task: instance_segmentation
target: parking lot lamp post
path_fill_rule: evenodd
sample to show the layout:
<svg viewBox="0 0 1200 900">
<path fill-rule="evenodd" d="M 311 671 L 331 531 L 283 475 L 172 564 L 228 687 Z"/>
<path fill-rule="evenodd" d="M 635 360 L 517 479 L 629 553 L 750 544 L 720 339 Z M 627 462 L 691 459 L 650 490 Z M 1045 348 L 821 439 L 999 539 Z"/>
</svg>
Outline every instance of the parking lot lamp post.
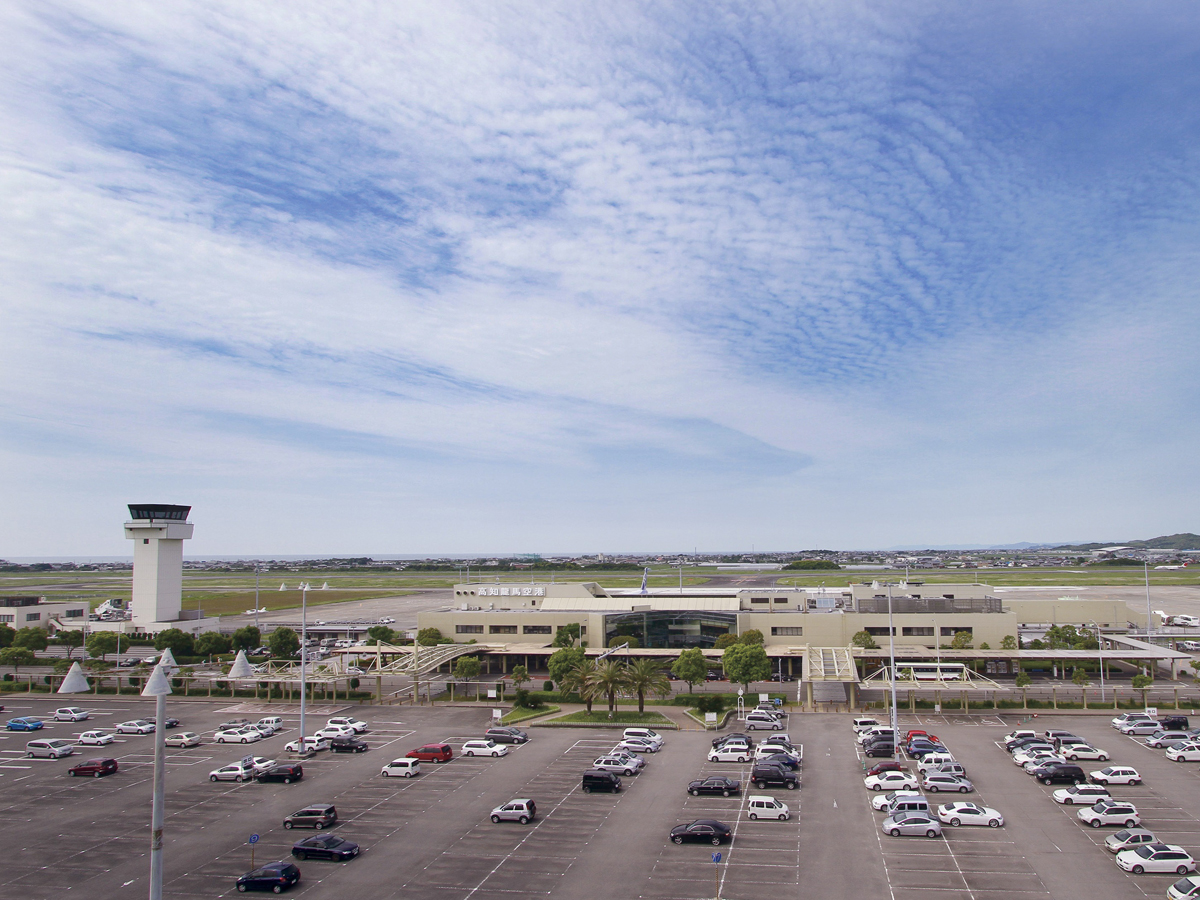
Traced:
<svg viewBox="0 0 1200 900">
<path fill-rule="evenodd" d="M 900 746 L 898 731 L 896 680 L 896 669 L 894 647 L 894 630 L 891 585 L 889 582 L 888 590 L 889 638 L 890 666 L 891 720 L 893 735 L 894 758 L 899 762 Z"/>
<path fill-rule="evenodd" d="M 255 576 L 255 629 L 259 630 L 259 609 L 260 605 L 259 582 L 261 569 L 260 565 L 256 563 L 254 568 Z"/>
<path fill-rule="evenodd" d="M 142 697 L 154 697 L 156 710 L 154 746 L 154 765 L 152 811 L 151 861 L 149 895 L 149 900 L 161 900 L 163 873 L 163 846 L 165 775 L 165 731 L 166 715 L 165 698 L 172 692 L 166 664 L 161 662 L 155 668 L 145 687 L 141 693 Z"/>
<path fill-rule="evenodd" d="M 306 735 L 305 727 L 306 723 L 306 678 L 307 660 L 306 615 L 306 600 L 308 587 L 308 583 L 301 583 L 302 599 L 301 666 L 301 693 L 299 751 L 302 756 L 305 750 L 304 740 Z"/>
<path fill-rule="evenodd" d="M 1104 663 L 1103 654 L 1103 646 L 1100 629 L 1094 619 L 1092 623 L 1096 630 L 1096 634 L 1099 650 L 1098 649 L 1100 677 L 1101 703 L 1104 704 L 1105 700 Z"/>
<path fill-rule="evenodd" d="M 1147 623 L 1146 628 L 1148 639 L 1151 632 L 1152 620 L 1149 573 L 1148 566 L 1148 560 L 1144 560 L 1145 583 L 1147 612 Z"/>
</svg>

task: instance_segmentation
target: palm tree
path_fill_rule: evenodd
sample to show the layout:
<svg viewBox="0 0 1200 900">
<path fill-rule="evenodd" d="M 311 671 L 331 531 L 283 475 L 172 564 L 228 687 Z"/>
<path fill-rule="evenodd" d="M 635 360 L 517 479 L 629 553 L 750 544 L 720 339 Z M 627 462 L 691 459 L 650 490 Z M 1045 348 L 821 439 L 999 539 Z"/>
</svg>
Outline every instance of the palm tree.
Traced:
<svg viewBox="0 0 1200 900">
<path fill-rule="evenodd" d="M 587 712 L 591 714 L 593 702 L 598 693 L 590 681 L 596 667 L 595 661 L 590 659 L 584 659 L 569 671 L 560 684 L 560 689 L 564 696 L 573 692 L 578 694 L 586 705 Z"/>
<path fill-rule="evenodd" d="M 663 698 L 670 692 L 670 681 L 659 662 L 649 658 L 640 658 L 633 661 L 626 666 L 626 676 L 628 688 L 637 695 L 639 714 L 644 712 L 645 694 L 650 693 Z"/>
<path fill-rule="evenodd" d="M 626 689 L 628 685 L 626 667 L 618 661 L 611 659 L 606 659 L 595 666 L 594 670 L 589 677 L 589 683 L 598 693 L 606 696 L 610 715 L 614 712 L 617 694 Z"/>
</svg>

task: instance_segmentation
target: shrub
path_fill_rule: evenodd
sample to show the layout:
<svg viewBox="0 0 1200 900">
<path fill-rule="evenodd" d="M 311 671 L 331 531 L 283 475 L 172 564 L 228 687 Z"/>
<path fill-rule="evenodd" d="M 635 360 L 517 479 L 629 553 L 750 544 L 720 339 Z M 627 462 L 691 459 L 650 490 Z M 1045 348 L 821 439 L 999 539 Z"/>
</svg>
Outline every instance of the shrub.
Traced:
<svg viewBox="0 0 1200 900">
<path fill-rule="evenodd" d="M 554 685 L 553 681 L 546 680 L 543 685 L 543 691 L 550 692 L 554 690 Z"/>
<path fill-rule="evenodd" d="M 350 689 L 357 689 L 360 684 L 359 678 L 355 677 L 350 679 L 349 683 Z"/>
<path fill-rule="evenodd" d="M 527 709 L 536 709 L 540 708 L 544 705 L 544 701 L 541 696 L 536 693 L 532 693 L 523 688 L 517 688 L 514 694 L 514 706 Z"/>
<path fill-rule="evenodd" d="M 720 713 L 724 707 L 725 696 L 719 694 L 709 695 L 702 694 L 696 695 L 694 705 L 697 711 L 701 713 L 710 713 L 708 712 Z"/>
</svg>

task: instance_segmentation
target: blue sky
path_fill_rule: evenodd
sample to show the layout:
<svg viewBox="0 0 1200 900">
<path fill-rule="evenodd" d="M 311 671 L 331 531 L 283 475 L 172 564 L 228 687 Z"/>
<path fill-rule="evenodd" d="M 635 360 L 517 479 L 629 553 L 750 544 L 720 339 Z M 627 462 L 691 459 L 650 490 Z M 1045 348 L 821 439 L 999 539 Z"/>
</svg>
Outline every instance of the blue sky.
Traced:
<svg viewBox="0 0 1200 900">
<path fill-rule="evenodd" d="M 0 11 L 3 318 L 0 390 L 0 556 L 119 555 L 126 501 L 192 503 L 196 554 L 543 552 L 935 545 L 1144 537 L 1198 528 L 1196 483 L 1200 253 L 1200 17 L 1191 3 L 606 4 L 602 10 L 568 3 L 9 3 Z"/>
</svg>

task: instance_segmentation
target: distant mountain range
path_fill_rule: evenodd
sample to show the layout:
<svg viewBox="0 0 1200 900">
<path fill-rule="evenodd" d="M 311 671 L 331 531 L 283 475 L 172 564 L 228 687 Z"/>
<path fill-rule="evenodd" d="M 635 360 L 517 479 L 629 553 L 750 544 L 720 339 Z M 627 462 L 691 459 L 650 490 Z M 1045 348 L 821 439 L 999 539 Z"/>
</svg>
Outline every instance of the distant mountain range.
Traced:
<svg viewBox="0 0 1200 900">
<path fill-rule="evenodd" d="M 1099 543 L 1087 543 L 1068 545 L 1056 545 L 1051 549 L 1058 549 L 1072 551 L 1089 551 L 1111 546 L 1125 546 L 1137 549 L 1158 550 L 1187 550 L 1200 549 L 1200 535 L 1192 533 L 1180 533 L 1171 535 L 1161 536 L 1145 540 L 1135 540 Z"/>
</svg>

